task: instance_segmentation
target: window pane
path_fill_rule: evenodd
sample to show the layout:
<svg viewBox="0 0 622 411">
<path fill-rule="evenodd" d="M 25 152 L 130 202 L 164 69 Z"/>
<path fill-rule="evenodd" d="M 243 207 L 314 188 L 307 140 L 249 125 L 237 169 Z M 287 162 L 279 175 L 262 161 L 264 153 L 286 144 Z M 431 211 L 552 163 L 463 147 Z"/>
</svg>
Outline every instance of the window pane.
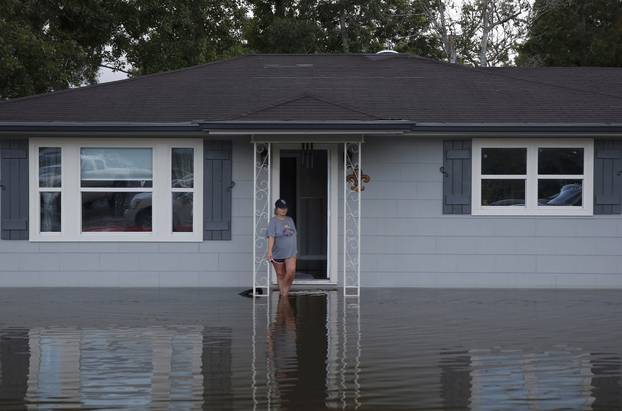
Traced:
<svg viewBox="0 0 622 411">
<path fill-rule="evenodd" d="M 492 179 L 483 179 L 481 187 L 482 201 L 482 206 L 525 206 L 525 179 L 504 179 L 500 180 Z"/>
<path fill-rule="evenodd" d="M 40 192 L 40 232 L 61 232 L 61 192 Z"/>
<path fill-rule="evenodd" d="M 538 190 L 539 206 L 582 206 L 582 180 L 543 179 L 538 179 Z"/>
<path fill-rule="evenodd" d="M 538 156 L 538 174 L 583 174 L 583 162 L 584 154 L 582 148 L 540 148 Z"/>
<path fill-rule="evenodd" d="M 173 232 L 193 232 L 193 193 L 189 192 L 175 192 L 173 195 Z"/>
<path fill-rule="evenodd" d="M 45 188 L 56 187 L 61 187 L 61 149 L 57 147 L 41 147 L 39 150 L 39 187 Z"/>
<path fill-rule="evenodd" d="M 172 188 L 193 188 L 193 169 L 194 149 L 190 148 L 172 148 Z"/>
<path fill-rule="evenodd" d="M 152 231 L 152 192 L 82 192 L 82 232 L 106 231 L 117 232 L 140 231 Z"/>
<path fill-rule="evenodd" d="M 81 187 L 152 187 L 152 148 L 81 148 L 80 160 L 81 164 Z"/>
<path fill-rule="evenodd" d="M 513 175 L 522 175 L 526 174 L 527 148 L 482 148 L 482 155 L 481 174 L 498 175 L 502 174 Z"/>
</svg>

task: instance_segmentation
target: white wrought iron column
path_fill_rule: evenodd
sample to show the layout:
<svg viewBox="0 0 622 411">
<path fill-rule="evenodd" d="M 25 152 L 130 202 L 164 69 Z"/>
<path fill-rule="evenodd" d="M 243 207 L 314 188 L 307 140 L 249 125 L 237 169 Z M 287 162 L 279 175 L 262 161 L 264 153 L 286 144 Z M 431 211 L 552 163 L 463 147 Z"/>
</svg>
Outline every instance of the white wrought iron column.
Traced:
<svg viewBox="0 0 622 411">
<path fill-rule="evenodd" d="M 262 291 L 261 296 L 269 296 L 271 277 L 270 267 L 266 259 L 267 245 L 267 239 L 265 235 L 265 231 L 270 219 L 271 212 L 271 144 L 254 142 L 254 146 L 253 211 L 253 288 L 255 295 L 258 288 Z"/>
<path fill-rule="evenodd" d="M 343 288 L 345 297 L 360 297 L 360 272 L 361 228 L 361 193 L 363 189 L 361 178 L 361 142 L 346 142 L 344 145 L 344 160 L 343 225 Z"/>
</svg>

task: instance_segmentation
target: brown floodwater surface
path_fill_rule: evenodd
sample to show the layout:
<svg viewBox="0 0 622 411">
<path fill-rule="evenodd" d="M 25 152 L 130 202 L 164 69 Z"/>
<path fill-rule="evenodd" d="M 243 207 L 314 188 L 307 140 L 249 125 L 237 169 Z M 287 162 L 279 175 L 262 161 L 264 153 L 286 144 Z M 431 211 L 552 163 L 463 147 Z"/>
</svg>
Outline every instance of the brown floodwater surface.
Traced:
<svg viewBox="0 0 622 411">
<path fill-rule="evenodd" d="M 343 297 L 339 292 L 298 292 L 285 299 L 276 294 L 255 300 L 241 297 L 236 289 L 0 289 L 0 410 L 52 409 L 249 410 L 323 410 L 327 409 L 408 410 L 622 410 L 622 290 L 481 290 L 363 289 L 360 299 Z"/>
</svg>

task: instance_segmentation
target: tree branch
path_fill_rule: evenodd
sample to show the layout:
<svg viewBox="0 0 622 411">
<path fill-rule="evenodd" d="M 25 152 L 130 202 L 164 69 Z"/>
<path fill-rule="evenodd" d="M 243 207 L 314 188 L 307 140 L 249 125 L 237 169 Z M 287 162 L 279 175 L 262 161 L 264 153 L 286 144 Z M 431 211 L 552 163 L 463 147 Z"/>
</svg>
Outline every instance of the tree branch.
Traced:
<svg viewBox="0 0 622 411">
<path fill-rule="evenodd" d="M 98 65 L 100 66 L 98 67 L 106 68 L 110 69 L 114 71 L 118 71 L 129 75 L 132 74 L 131 72 L 117 67 L 111 66 L 102 63 Z"/>
</svg>

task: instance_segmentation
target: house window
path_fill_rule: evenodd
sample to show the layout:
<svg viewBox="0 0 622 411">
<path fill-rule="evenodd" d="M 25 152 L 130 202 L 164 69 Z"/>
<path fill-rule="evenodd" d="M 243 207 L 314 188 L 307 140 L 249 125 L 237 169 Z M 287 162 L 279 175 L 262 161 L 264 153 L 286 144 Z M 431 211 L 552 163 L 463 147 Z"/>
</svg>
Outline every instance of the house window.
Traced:
<svg viewBox="0 0 622 411">
<path fill-rule="evenodd" d="M 118 147 L 98 148 L 82 148 L 80 150 L 80 161 L 81 221 L 81 232 L 105 231 L 109 232 L 152 231 L 152 197 L 153 185 L 152 148 L 122 148 Z"/>
<path fill-rule="evenodd" d="M 38 241 L 202 241 L 202 196 L 196 196 L 194 191 L 200 192 L 202 185 L 202 169 L 196 167 L 202 155 L 202 140 L 167 140 L 163 139 L 131 140 L 112 139 L 100 140 L 53 139 L 33 138 L 31 142 L 31 153 L 39 154 L 31 157 L 31 175 L 37 177 L 31 180 L 31 200 L 38 205 L 31 212 L 30 238 Z"/>
<path fill-rule="evenodd" d="M 474 215 L 591 215 L 593 203 L 593 140 L 577 139 L 551 140 L 477 139 L 473 141 L 472 186 L 472 207 Z"/>
<path fill-rule="evenodd" d="M 61 151 L 61 147 L 39 147 L 38 152 L 38 174 L 37 195 L 39 202 L 39 229 L 41 233 L 53 233 L 61 231 L 61 202 L 62 194 Z"/>
<path fill-rule="evenodd" d="M 172 176 L 171 182 L 172 198 L 172 228 L 173 232 L 185 232 L 192 231 L 193 221 L 194 176 L 194 148 L 173 148 L 171 153 L 172 157 L 172 166 L 171 170 Z"/>
</svg>

